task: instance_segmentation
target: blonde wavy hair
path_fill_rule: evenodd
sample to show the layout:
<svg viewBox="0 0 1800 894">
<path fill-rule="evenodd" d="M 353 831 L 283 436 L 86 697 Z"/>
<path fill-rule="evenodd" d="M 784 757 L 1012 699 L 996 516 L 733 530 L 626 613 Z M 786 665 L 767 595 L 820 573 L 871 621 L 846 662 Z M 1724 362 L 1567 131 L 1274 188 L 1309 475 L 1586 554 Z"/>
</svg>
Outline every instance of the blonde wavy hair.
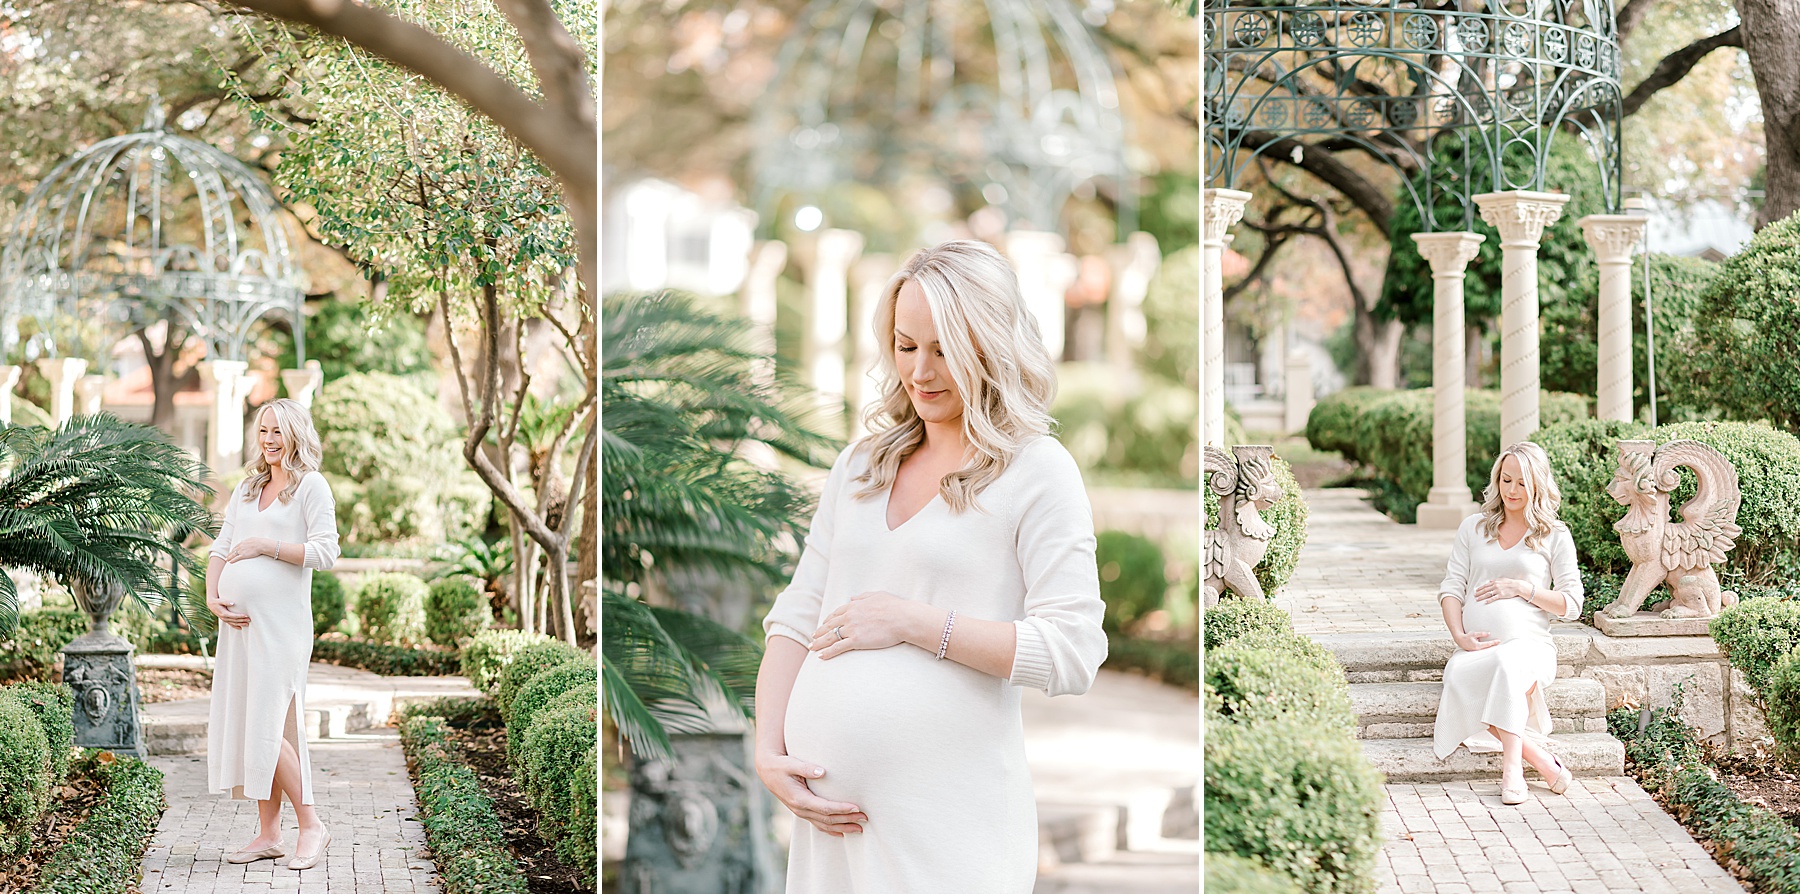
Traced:
<svg viewBox="0 0 1800 894">
<path fill-rule="evenodd" d="M 1034 316 L 1026 306 L 1014 270 L 995 248 L 978 241 L 954 240 L 915 253 L 887 284 L 875 313 L 874 334 L 882 348 L 877 373 L 881 399 L 865 413 L 865 424 L 872 433 L 863 442 L 870 451 L 868 470 L 856 480 L 868 482 L 855 496 L 866 499 L 891 488 L 901 462 L 924 442 L 925 427 L 910 400 L 895 361 L 894 311 L 900 290 L 908 282 L 917 282 L 930 308 L 948 370 L 963 401 L 962 433 L 973 454 L 967 465 L 943 478 L 939 492 L 955 512 L 974 506 L 976 497 L 1001 474 L 1027 441 L 1049 433 L 1054 422 L 1048 411 L 1056 390 L 1055 370 Z"/>
<path fill-rule="evenodd" d="M 1553 477 L 1547 455 L 1539 445 L 1529 441 L 1523 441 L 1512 445 L 1501 452 L 1494 462 L 1488 486 L 1482 492 L 1483 499 L 1479 529 L 1490 540 L 1497 540 L 1499 527 L 1506 515 L 1500 491 L 1501 466 L 1507 457 L 1514 457 L 1519 463 L 1520 475 L 1526 490 L 1524 514 L 1527 525 L 1525 541 L 1528 548 L 1536 550 L 1556 531 L 1563 527 L 1557 516 L 1562 497 Z"/>
<path fill-rule="evenodd" d="M 278 397 L 263 404 L 256 416 L 259 428 L 263 413 L 272 413 L 283 437 L 284 447 L 280 464 L 289 473 L 287 484 L 277 497 L 282 503 L 291 501 L 306 473 L 319 470 L 322 459 L 322 445 L 307 408 L 296 400 Z M 244 500 L 249 501 L 258 499 L 263 488 L 272 478 L 270 467 L 259 445 L 255 451 L 255 458 L 246 465 Z"/>
</svg>

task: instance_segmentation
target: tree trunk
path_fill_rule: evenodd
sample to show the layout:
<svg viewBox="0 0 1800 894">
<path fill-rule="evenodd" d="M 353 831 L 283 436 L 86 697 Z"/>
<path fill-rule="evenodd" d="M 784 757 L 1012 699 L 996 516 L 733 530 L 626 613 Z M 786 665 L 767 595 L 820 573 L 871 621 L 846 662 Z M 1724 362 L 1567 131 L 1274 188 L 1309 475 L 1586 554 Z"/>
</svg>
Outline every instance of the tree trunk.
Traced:
<svg viewBox="0 0 1800 894">
<path fill-rule="evenodd" d="M 163 321 L 165 327 L 161 350 L 157 350 L 148 333 L 148 328 L 140 328 L 135 332 L 150 370 L 153 394 L 153 407 L 150 423 L 154 427 L 172 435 L 175 418 L 174 396 L 179 389 L 183 376 L 177 375 L 175 366 L 189 338 L 189 332 L 172 316 Z"/>
<path fill-rule="evenodd" d="M 1358 354 L 1354 377 L 1355 384 L 1387 389 L 1398 388 L 1400 349 L 1405 330 L 1403 323 L 1397 320 L 1379 321 L 1358 304 L 1354 332 L 1358 348 Z"/>
<path fill-rule="evenodd" d="M 1800 63 L 1800 0 L 1737 0 L 1744 42 L 1761 103 L 1766 145 L 1766 196 L 1758 224 L 1780 220 L 1800 210 Z"/>
</svg>

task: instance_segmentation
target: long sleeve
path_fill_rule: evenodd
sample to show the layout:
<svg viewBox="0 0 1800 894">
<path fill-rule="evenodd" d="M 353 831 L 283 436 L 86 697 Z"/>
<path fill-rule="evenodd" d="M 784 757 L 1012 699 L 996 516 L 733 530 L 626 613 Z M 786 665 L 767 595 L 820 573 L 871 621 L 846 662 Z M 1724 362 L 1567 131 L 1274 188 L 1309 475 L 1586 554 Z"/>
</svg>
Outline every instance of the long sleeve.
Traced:
<svg viewBox="0 0 1800 894">
<path fill-rule="evenodd" d="M 1438 600 L 1450 596 L 1464 602 L 1467 589 L 1474 525 L 1478 523 L 1479 516 L 1469 516 L 1459 527 L 1447 567 L 1446 574 L 1438 589 Z"/>
<path fill-rule="evenodd" d="M 220 530 L 209 550 L 209 556 L 223 559 L 228 556 L 233 545 L 237 516 L 242 499 L 243 484 L 239 484 L 228 496 L 223 510 Z"/>
<path fill-rule="evenodd" d="M 840 453 L 828 475 L 794 574 L 789 584 L 777 598 L 763 622 L 765 637 L 783 636 L 809 646 L 820 618 L 828 571 L 836 503 L 849 475 L 850 456 L 857 446 L 853 445 Z"/>
<path fill-rule="evenodd" d="M 1573 621 L 1580 617 L 1585 592 L 1577 561 L 1576 550 L 1571 534 L 1566 526 L 1559 526 L 1552 538 L 1550 561 L 1552 577 L 1552 587 L 1565 597 L 1566 607 L 1560 619 Z"/>
<path fill-rule="evenodd" d="M 1059 443 L 1047 438 L 1026 448 L 1033 453 L 1033 486 L 1019 513 L 1016 549 L 1026 588 L 1022 619 L 1016 620 L 1016 648 L 1009 683 L 1054 695 L 1083 693 L 1090 688 L 1109 648 L 1101 623 L 1105 607 L 1099 589 L 1092 511 L 1075 461 Z M 1027 461 L 1023 450 L 1017 461 Z"/>
<path fill-rule="evenodd" d="M 318 570 L 331 569 L 340 554 L 339 538 L 335 517 L 335 501 L 323 475 L 315 472 L 309 474 L 296 495 L 299 500 L 306 529 L 303 567 Z"/>
</svg>

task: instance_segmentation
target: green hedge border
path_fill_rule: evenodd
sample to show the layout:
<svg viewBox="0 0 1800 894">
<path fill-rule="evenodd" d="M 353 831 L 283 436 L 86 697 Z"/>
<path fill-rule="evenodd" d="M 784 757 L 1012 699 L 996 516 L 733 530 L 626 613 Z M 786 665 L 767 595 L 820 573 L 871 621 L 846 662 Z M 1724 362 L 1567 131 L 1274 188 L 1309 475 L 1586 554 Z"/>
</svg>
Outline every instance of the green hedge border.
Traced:
<svg viewBox="0 0 1800 894">
<path fill-rule="evenodd" d="M 383 644 L 357 640 L 315 639 L 312 654 L 312 660 L 354 667 L 385 676 L 447 676 L 462 673 L 461 660 L 457 652 Z"/>
<path fill-rule="evenodd" d="M 126 757 L 103 763 L 100 751 L 85 751 L 80 762 L 81 769 L 99 776 L 106 786 L 106 794 L 85 819 L 70 833 L 44 868 L 31 894 L 125 894 L 140 878 L 142 857 L 165 808 L 162 771 L 140 760 Z"/>
<path fill-rule="evenodd" d="M 436 858 L 446 894 L 527 894 L 528 888 L 524 875 L 507 842 L 492 800 L 483 792 L 474 771 L 455 757 L 444 732 L 444 718 L 420 715 L 415 707 L 401 724 L 401 739 L 406 757 L 415 774 L 415 790 L 429 846 Z"/>
</svg>

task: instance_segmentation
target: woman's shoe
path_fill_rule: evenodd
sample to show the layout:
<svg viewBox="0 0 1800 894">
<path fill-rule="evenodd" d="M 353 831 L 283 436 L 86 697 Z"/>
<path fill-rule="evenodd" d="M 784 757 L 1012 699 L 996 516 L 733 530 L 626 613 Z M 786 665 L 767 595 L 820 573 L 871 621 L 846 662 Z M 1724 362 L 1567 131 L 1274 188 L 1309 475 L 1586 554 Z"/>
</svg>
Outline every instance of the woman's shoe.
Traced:
<svg viewBox="0 0 1800 894">
<path fill-rule="evenodd" d="M 1523 803 L 1527 798 L 1527 788 L 1521 776 L 1517 787 L 1507 787 L 1503 779 L 1501 794 L 1502 803 L 1506 805 L 1515 805 Z"/>
<path fill-rule="evenodd" d="M 321 829 L 323 839 L 316 851 L 310 854 L 297 854 L 289 863 L 287 868 L 295 870 L 302 870 L 311 868 L 318 864 L 322 858 L 331 841 L 331 836 L 328 829 Z"/>
<path fill-rule="evenodd" d="M 1556 758 L 1558 772 L 1555 778 L 1547 780 L 1547 786 L 1552 793 L 1560 795 L 1566 791 L 1572 780 L 1572 772 Z"/>
<path fill-rule="evenodd" d="M 249 863 L 265 859 L 274 859 L 286 856 L 288 852 L 279 844 L 256 851 L 244 850 L 239 850 L 225 857 L 225 862 L 233 864 Z"/>
</svg>

